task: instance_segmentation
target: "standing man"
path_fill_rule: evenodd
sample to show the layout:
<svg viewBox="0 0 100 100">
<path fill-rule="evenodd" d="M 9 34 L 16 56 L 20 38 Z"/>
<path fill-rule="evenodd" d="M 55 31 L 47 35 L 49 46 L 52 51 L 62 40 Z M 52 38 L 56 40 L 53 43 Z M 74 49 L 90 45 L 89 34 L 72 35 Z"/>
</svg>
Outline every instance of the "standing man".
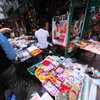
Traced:
<svg viewBox="0 0 100 100">
<path fill-rule="evenodd" d="M 43 50 L 47 48 L 48 48 L 48 43 L 47 39 L 49 36 L 49 35 L 48 31 L 43 29 L 43 25 L 42 22 L 39 22 L 38 24 L 39 28 L 40 29 L 35 32 L 35 37 L 37 38 L 38 42 L 37 46 L 38 48 Z M 42 57 L 44 60 L 44 52 L 42 52 Z"/>
<path fill-rule="evenodd" d="M 5 85 L 7 85 L 10 90 L 13 91 L 14 95 L 15 95 L 17 100 L 26 100 L 26 94 L 27 94 L 25 90 L 23 89 L 25 88 L 20 87 L 20 86 L 17 79 L 15 66 L 11 63 L 11 60 L 14 60 L 15 56 L 16 58 L 16 53 L 11 45 L 3 34 L 6 32 L 7 32 L 11 33 L 11 29 L 7 28 L 3 28 L 1 29 L 0 30 L 0 100 L 6 100 L 5 95 L 4 97 L 5 92 L 4 94 L 5 90 Z"/>
</svg>

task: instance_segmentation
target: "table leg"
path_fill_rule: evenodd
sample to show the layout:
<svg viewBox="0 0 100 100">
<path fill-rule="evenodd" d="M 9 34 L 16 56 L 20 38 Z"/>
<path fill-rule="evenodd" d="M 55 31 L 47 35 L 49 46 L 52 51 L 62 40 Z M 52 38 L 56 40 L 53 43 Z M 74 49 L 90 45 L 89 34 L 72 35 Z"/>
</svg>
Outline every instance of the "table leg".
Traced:
<svg viewBox="0 0 100 100">
<path fill-rule="evenodd" d="M 94 59 L 94 62 L 97 54 L 94 54 L 94 55 L 89 65 L 89 67 Z"/>
</svg>

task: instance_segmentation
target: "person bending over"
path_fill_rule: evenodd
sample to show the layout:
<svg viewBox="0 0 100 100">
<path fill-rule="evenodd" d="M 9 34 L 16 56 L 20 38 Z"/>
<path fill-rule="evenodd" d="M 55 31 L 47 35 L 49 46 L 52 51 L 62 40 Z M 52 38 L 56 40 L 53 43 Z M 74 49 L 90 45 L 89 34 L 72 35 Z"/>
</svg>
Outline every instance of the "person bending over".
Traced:
<svg viewBox="0 0 100 100">
<path fill-rule="evenodd" d="M 17 100 L 26 100 L 27 92 L 23 89 L 25 88 L 20 87 L 19 83 L 17 79 L 16 73 L 16 69 L 15 66 L 10 62 L 15 59 L 16 55 L 16 53 L 12 46 L 11 45 L 3 34 L 6 32 L 7 32 L 11 33 L 11 29 L 9 28 L 3 28 L 1 29 L 0 30 L 0 100 L 6 100 L 4 93 L 5 91 L 5 85 L 7 85 L 9 89 L 13 92 L 16 97 Z"/>
</svg>

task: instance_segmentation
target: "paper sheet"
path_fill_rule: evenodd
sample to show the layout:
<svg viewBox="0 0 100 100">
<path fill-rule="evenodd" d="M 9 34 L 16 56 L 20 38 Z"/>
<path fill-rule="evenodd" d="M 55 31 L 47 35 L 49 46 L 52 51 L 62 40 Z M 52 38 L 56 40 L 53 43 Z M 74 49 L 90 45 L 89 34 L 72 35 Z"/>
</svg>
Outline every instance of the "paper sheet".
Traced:
<svg viewBox="0 0 100 100">
<path fill-rule="evenodd" d="M 93 84 L 96 84 L 100 86 L 100 79 L 95 79 L 90 77 L 90 79 L 94 80 L 93 81 Z"/>
<path fill-rule="evenodd" d="M 36 49 L 39 49 L 35 46 L 32 46 L 26 49 L 30 52 Z"/>
<path fill-rule="evenodd" d="M 43 93 L 45 94 L 41 97 L 41 100 L 53 100 L 51 96 L 46 92 L 47 93 Z"/>
</svg>

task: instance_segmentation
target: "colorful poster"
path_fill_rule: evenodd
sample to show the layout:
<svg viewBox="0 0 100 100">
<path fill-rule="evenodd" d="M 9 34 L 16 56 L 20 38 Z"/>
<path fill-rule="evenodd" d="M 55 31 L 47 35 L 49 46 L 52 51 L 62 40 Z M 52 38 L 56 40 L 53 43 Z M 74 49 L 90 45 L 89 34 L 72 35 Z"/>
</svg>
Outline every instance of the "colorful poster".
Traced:
<svg viewBox="0 0 100 100">
<path fill-rule="evenodd" d="M 69 14 L 64 14 L 66 15 L 56 16 L 56 17 L 52 19 L 52 37 L 53 43 L 58 45 L 65 46 L 66 46 L 68 34 L 69 20 Z"/>
</svg>

